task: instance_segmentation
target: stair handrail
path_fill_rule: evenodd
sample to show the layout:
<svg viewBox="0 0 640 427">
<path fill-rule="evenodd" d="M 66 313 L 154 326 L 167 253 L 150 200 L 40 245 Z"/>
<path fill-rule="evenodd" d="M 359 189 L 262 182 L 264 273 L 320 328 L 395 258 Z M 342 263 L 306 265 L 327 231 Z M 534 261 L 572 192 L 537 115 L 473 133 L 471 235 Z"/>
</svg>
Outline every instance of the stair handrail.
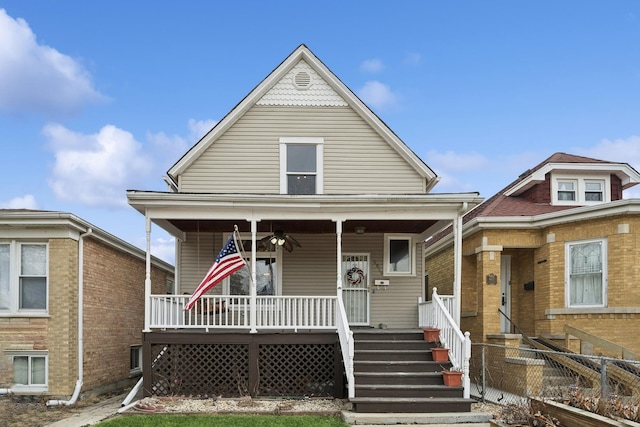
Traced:
<svg viewBox="0 0 640 427">
<path fill-rule="evenodd" d="M 355 397 L 354 357 L 354 337 L 349 325 L 345 307 L 341 296 L 337 297 L 338 305 L 338 309 L 336 315 L 336 325 L 340 344 L 347 383 L 348 395 L 348 399 Z"/>
<path fill-rule="evenodd" d="M 463 333 L 455 321 L 434 287 L 432 293 L 432 305 L 431 307 L 432 325 L 440 330 L 440 340 L 443 346 L 449 348 L 450 358 L 453 370 L 459 371 L 463 371 L 463 379 L 464 397 L 469 399 L 470 395 L 469 363 L 471 356 L 471 345 L 470 334 L 468 331 Z"/>
<path fill-rule="evenodd" d="M 600 347 L 604 349 L 621 355 L 622 359 L 637 360 L 637 354 L 632 350 L 621 345 L 585 331 L 578 329 L 565 323 L 563 330 L 566 334 L 571 335 L 579 339 L 579 340 L 588 342 L 593 345 Z"/>
</svg>

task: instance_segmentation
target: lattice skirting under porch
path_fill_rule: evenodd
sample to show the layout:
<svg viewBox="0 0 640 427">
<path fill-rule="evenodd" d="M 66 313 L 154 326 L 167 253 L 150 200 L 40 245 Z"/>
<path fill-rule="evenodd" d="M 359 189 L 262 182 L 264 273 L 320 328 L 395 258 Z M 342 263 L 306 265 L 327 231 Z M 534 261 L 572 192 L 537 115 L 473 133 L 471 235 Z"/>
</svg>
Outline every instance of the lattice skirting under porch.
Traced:
<svg viewBox="0 0 640 427">
<path fill-rule="evenodd" d="M 212 333 L 174 332 L 153 332 L 144 334 L 144 352 L 143 371 L 145 396 L 237 397 L 246 395 L 268 397 L 345 397 L 344 376 L 337 333 Z"/>
</svg>

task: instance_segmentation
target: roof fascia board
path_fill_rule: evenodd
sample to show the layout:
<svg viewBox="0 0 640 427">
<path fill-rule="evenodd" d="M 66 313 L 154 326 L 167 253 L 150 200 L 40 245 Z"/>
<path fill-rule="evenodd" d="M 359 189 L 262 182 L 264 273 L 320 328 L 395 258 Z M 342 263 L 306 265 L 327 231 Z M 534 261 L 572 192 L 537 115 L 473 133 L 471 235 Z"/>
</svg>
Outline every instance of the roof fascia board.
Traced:
<svg viewBox="0 0 640 427">
<path fill-rule="evenodd" d="M 142 260 L 146 260 L 146 252 L 139 248 L 88 222 L 71 213 L 61 212 L 13 212 L 9 213 L 3 212 L 0 215 L 0 226 L 7 225 L 13 228 L 24 228 L 35 229 L 36 227 L 44 230 L 44 234 L 38 234 L 43 238 L 68 237 L 78 241 L 81 234 L 87 233 L 90 229 L 92 233 L 90 236 L 112 247 Z M 172 265 L 158 258 L 152 256 L 152 264 L 167 271 L 173 272 L 174 268 Z M 49 227 L 65 227 L 70 231 L 67 233 L 52 233 L 45 231 Z M 35 235 L 36 231 L 31 231 L 30 234 Z"/>
<path fill-rule="evenodd" d="M 403 142 L 342 82 L 304 45 L 301 45 L 291 54 L 237 105 L 225 117 L 173 166 L 169 169 L 168 174 L 173 181 L 177 181 L 176 177 L 185 171 L 188 166 L 222 134 L 227 130 L 300 60 L 303 59 L 313 67 L 316 72 L 320 73 L 330 86 L 346 99 L 349 105 L 370 125 L 416 170 L 429 181 L 425 191 L 430 190 L 437 182 L 437 175 Z"/>
</svg>

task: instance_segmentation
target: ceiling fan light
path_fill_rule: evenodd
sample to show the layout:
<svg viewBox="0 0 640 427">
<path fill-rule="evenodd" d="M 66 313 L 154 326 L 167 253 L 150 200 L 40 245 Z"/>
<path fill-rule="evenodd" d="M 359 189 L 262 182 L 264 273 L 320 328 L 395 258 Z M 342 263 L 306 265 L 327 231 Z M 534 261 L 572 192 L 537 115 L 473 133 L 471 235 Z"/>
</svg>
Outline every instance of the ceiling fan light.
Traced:
<svg viewBox="0 0 640 427">
<path fill-rule="evenodd" d="M 284 245 L 284 244 L 286 240 L 282 237 L 281 237 L 277 239 L 277 244 L 280 246 Z"/>
<path fill-rule="evenodd" d="M 275 236 L 274 236 L 270 239 L 270 243 L 273 245 L 276 245 L 274 244 L 278 243 L 279 239 Z"/>
</svg>

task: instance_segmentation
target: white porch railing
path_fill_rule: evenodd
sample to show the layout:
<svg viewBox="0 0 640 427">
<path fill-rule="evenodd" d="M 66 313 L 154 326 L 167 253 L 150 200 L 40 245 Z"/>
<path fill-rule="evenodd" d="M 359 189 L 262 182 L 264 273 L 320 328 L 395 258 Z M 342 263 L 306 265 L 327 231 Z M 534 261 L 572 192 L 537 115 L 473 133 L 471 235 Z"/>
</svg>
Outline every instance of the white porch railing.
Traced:
<svg viewBox="0 0 640 427">
<path fill-rule="evenodd" d="M 150 327 L 162 329 L 224 329 L 252 329 L 250 322 L 250 296 L 202 296 L 190 310 L 185 312 L 184 308 L 190 297 L 189 295 L 151 295 L 151 313 Z M 256 301 L 257 314 L 255 328 L 260 329 L 323 329 L 336 330 L 337 296 L 257 296 Z"/>
<path fill-rule="evenodd" d="M 354 351 L 355 347 L 353 333 L 350 329 L 345 307 L 342 298 L 338 298 L 338 311 L 336 320 L 344 367 L 347 381 L 348 393 L 348 398 L 355 398 L 354 358 Z"/>
<path fill-rule="evenodd" d="M 471 343 L 469 331 L 463 334 L 451 315 L 451 310 L 453 307 L 454 297 L 450 296 L 442 297 L 437 294 L 437 289 L 433 287 L 432 300 L 425 302 L 419 302 L 418 306 L 419 322 L 420 327 L 432 327 L 440 329 L 440 340 L 443 346 L 449 349 L 450 360 L 452 364 L 453 370 L 462 371 L 463 377 L 464 397 L 469 399 L 470 395 L 469 362 L 471 355 Z"/>
</svg>

